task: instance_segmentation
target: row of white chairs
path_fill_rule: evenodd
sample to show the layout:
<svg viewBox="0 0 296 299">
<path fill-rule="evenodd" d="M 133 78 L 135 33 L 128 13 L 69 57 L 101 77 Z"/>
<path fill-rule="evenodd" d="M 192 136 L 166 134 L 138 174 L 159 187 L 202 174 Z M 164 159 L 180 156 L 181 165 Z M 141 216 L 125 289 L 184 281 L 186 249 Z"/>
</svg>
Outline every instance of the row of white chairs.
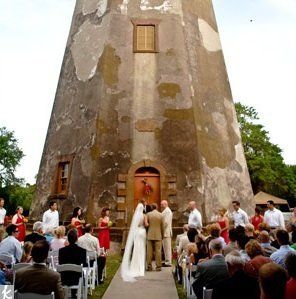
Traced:
<svg viewBox="0 0 296 299">
<path fill-rule="evenodd" d="M 96 286 L 96 282 L 99 282 L 98 277 L 97 252 L 87 251 L 87 267 L 71 264 L 58 265 L 58 250 L 56 251 L 50 251 L 47 262 L 48 262 L 50 268 L 60 273 L 64 271 L 71 271 L 81 273 L 81 278 L 76 286 L 63 286 L 65 290 L 67 297 L 71 289 L 77 289 L 77 298 L 83 298 L 87 299 L 87 294 L 90 293 L 91 295 Z M 16 264 L 12 255 L 8 255 L 2 254 L 0 258 L 4 263 L 11 266 L 13 273 L 13 285 L 15 285 L 15 279 L 16 271 L 21 268 L 26 267 L 31 264 L 25 263 L 18 263 Z M 16 293 L 15 298 L 24 298 L 24 297 L 19 297 L 25 294 Z M 106 279 L 106 266 L 103 272 L 103 278 Z M 91 261 L 93 261 L 92 267 L 91 265 Z M 51 297 L 43 297 L 46 298 L 53 298 Z M 32 297 L 25 297 L 28 298 Z"/>
<path fill-rule="evenodd" d="M 196 271 L 197 267 L 196 265 L 191 265 L 193 264 L 187 265 L 187 259 L 185 258 L 182 262 L 182 268 L 183 274 L 182 272 L 183 283 L 183 287 L 186 292 L 186 295 L 187 299 L 195 299 L 197 298 L 193 290 L 192 283 L 193 285 L 194 279 L 192 273 Z M 205 287 L 203 287 L 203 299 L 211 299 L 212 297 L 213 289 L 208 289 Z"/>
</svg>

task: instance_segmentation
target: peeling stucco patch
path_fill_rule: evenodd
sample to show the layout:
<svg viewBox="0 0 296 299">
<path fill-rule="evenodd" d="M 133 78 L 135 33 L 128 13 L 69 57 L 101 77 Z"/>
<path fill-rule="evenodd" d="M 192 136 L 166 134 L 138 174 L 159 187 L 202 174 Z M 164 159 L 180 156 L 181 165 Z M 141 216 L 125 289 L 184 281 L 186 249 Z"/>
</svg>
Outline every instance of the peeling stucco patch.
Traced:
<svg viewBox="0 0 296 299">
<path fill-rule="evenodd" d="M 85 15 L 93 13 L 97 11 L 97 15 L 100 17 L 101 16 L 106 12 L 107 6 L 107 0 L 84 0 L 83 3 L 82 9 L 82 13 Z"/>
<path fill-rule="evenodd" d="M 178 93 L 181 93 L 181 90 L 180 85 L 173 83 L 160 83 L 162 84 L 158 85 L 158 91 L 160 98 L 164 98 L 169 97 L 175 99 Z"/>
<path fill-rule="evenodd" d="M 121 62 L 121 61 L 120 57 L 115 54 L 115 49 L 110 46 L 112 45 L 106 45 L 103 53 L 100 60 L 99 67 L 100 71 L 105 82 L 107 85 L 111 86 L 117 83 L 118 81 L 118 69 Z"/>
<path fill-rule="evenodd" d="M 121 5 L 119 5 L 119 10 L 120 8 L 121 13 L 126 15 L 127 13 L 129 0 L 123 0 Z"/>
<path fill-rule="evenodd" d="M 92 25 L 88 19 L 80 26 L 79 30 L 74 37 L 73 43 L 71 47 L 71 51 L 75 66 L 76 70 L 76 74 L 78 79 L 85 82 L 93 77 L 95 73 L 97 67 L 98 61 L 103 52 L 105 43 L 106 37 L 108 33 L 106 29 L 105 17 L 101 25 Z"/>
<path fill-rule="evenodd" d="M 215 31 L 207 22 L 202 19 L 198 19 L 198 23 L 200 32 L 201 34 L 203 46 L 209 51 L 214 52 L 221 50 L 222 50 L 222 48 L 218 32 Z"/>
<path fill-rule="evenodd" d="M 140 8 L 142 11 L 151 10 L 156 10 L 162 13 L 169 13 L 183 15 L 182 9 L 182 5 L 181 0 L 141 0 L 140 4 Z"/>
<path fill-rule="evenodd" d="M 158 126 L 158 122 L 154 119 L 140 119 L 142 120 L 138 120 L 135 125 L 136 129 L 140 132 L 154 132 L 155 130 Z"/>
</svg>

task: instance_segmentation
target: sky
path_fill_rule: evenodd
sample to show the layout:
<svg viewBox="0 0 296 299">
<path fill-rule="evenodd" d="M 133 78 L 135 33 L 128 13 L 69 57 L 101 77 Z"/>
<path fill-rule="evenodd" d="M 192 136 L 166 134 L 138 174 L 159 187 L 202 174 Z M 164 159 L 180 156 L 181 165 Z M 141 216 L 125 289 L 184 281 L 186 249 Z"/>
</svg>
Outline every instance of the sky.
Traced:
<svg viewBox="0 0 296 299">
<path fill-rule="evenodd" d="M 259 112 L 260 121 L 270 133 L 271 141 L 282 148 L 285 162 L 289 164 L 296 164 L 296 139 L 294 134 L 296 106 L 296 0 L 213 0 L 217 20 L 224 54 L 234 100 L 253 107 Z M 0 0 L 0 127 L 4 126 L 14 131 L 25 156 L 17 170 L 17 175 L 24 178 L 28 183 L 34 183 L 34 178 L 38 170 L 58 81 L 61 66 L 74 8 L 75 0 Z"/>
</svg>

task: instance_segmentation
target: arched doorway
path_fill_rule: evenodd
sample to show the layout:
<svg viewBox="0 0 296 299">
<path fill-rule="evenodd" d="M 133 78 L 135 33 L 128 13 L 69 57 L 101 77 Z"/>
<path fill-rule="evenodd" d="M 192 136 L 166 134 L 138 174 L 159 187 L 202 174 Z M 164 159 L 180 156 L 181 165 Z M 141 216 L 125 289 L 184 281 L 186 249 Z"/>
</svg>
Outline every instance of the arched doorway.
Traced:
<svg viewBox="0 0 296 299">
<path fill-rule="evenodd" d="M 141 167 L 135 172 L 134 185 L 134 209 L 141 199 L 146 199 L 148 205 L 149 204 L 156 203 L 159 208 L 161 199 L 160 184 L 160 174 L 158 170 L 152 167 Z"/>
</svg>

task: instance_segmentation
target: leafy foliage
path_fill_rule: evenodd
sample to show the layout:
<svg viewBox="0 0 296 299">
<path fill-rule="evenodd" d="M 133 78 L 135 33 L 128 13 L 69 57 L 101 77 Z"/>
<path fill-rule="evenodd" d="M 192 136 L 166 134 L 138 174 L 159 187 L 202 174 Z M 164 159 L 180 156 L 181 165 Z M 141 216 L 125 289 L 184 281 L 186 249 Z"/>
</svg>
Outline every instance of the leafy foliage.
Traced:
<svg viewBox="0 0 296 299">
<path fill-rule="evenodd" d="M 246 106 L 240 103 L 236 103 L 235 105 L 242 138 L 242 140 L 253 189 L 254 193 L 262 191 L 289 199 L 296 199 L 296 166 L 290 166 L 285 164 L 282 155 L 282 151 L 278 145 L 274 144 L 270 141 L 269 134 L 264 128 L 264 126 L 258 123 L 259 118 L 255 108 Z"/>
<path fill-rule="evenodd" d="M 3 126 L 0 130 L 0 187 L 17 181 L 17 180 L 14 174 L 16 168 L 20 163 L 20 161 L 24 155 L 22 151 L 18 146 L 17 140 L 14 136 L 14 133 L 9 131 Z"/>
</svg>

